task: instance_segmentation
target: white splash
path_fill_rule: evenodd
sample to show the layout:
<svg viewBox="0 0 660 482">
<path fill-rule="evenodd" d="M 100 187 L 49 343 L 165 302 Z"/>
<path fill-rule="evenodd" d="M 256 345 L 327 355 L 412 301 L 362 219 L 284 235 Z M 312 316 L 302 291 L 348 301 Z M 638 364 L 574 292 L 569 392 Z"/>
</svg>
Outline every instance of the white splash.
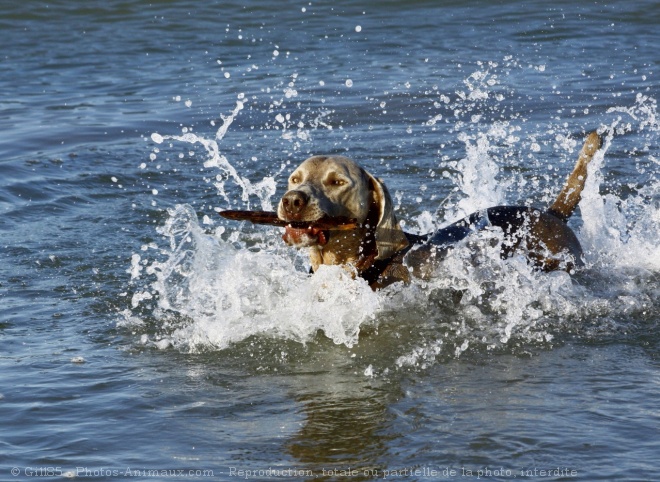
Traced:
<svg viewBox="0 0 660 482">
<path fill-rule="evenodd" d="M 235 107 L 230 115 L 221 117 L 223 121 L 222 125 L 218 128 L 214 139 L 207 139 L 190 132 L 186 132 L 181 135 L 163 135 L 156 133 L 151 134 L 151 138 L 155 143 L 160 144 L 166 140 L 174 140 L 191 144 L 201 144 L 207 152 L 208 157 L 203 166 L 209 169 L 214 168 L 219 170 L 222 174 L 216 176 L 215 186 L 219 194 L 230 204 L 232 203 L 225 193 L 224 186 L 226 179 L 230 179 L 241 188 L 241 198 L 243 202 L 249 203 L 251 195 L 255 195 L 259 200 L 261 209 L 272 211 L 273 207 L 270 199 L 275 192 L 276 186 L 274 177 L 264 177 L 260 182 L 253 184 L 249 178 L 240 175 L 236 169 L 220 151 L 219 143 L 225 136 L 229 128 L 244 107 L 243 94 L 240 94 Z"/>
<path fill-rule="evenodd" d="M 339 267 L 324 267 L 311 277 L 305 272 L 297 270 L 293 259 L 270 249 L 249 249 L 234 240 L 206 234 L 199 225 L 194 210 L 189 206 L 181 205 L 169 211 L 170 217 L 160 232 L 170 240 L 169 249 L 160 250 L 165 260 L 152 262 L 145 271 L 156 278 L 147 288 L 157 293 L 159 316 L 164 320 L 177 320 L 172 322 L 164 321 L 158 341 L 167 340 L 172 345 L 182 350 L 221 349 L 254 335 L 295 340 L 304 343 L 314 338 L 319 330 L 336 343 L 351 346 L 357 342 L 362 324 L 373 322 L 380 305 L 380 299 L 363 280 L 355 280 L 349 272 Z M 145 298 L 144 292 L 137 292 L 134 297 L 138 304 Z"/>
<path fill-rule="evenodd" d="M 467 156 L 454 165 L 459 174 L 455 178 L 457 186 L 464 195 L 455 205 L 448 214 L 446 222 L 452 222 L 477 211 L 504 203 L 506 191 L 512 181 L 500 179 L 499 172 L 499 167 L 491 152 L 491 143 L 488 135 L 479 135 L 475 137 L 461 133 L 458 138 L 465 143 Z"/>
<path fill-rule="evenodd" d="M 601 269 L 612 268 L 620 269 L 633 268 L 660 271 L 660 246 L 657 241 L 660 237 L 660 177 L 657 172 L 651 176 L 648 184 L 638 189 L 636 194 L 623 199 L 613 194 L 601 194 L 601 187 L 603 183 L 603 174 L 607 169 L 607 152 L 620 136 L 634 130 L 642 131 L 649 130 L 656 133 L 660 130 L 657 119 L 657 105 L 654 99 L 639 94 L 633 107 L 610 109 L 610 112 L 620 112 L 626 114 L 628 118 L 619 117 L 608 126 L 603 127 L 605 141 L 602 149 L 597 153 L 589 167 L 587 180 L 580 204 L 584 224 L 579 235 L 587 247 L 586 256 L 590 264 Z M 655 166 L 660 165 L 652 156 L 648 156 Z M 630 119 L 634 120 L 637 125 L 631 125 Z"/>
</svg>

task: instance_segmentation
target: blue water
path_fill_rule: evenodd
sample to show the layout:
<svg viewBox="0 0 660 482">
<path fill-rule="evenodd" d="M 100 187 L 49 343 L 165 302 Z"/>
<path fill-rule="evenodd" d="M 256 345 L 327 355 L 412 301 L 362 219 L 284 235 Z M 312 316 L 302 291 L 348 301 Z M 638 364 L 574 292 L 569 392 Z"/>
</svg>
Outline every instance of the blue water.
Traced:
<svg viewBox="0 0 660 482">
<path fill-rule="evenodd" d="M 366 5 L 355 2 L 60 2 L 1 2 L 0 37 L 0 480 L 50 479 L 139 480 L 652 480 L 660 480 L 660 163 L 657 100 L 660 93 L 660 2 L 472 2 L 391 1 Z M 549 205 L 572 167 L 586 132 L 599 128 L 606 144 L 594 161 L 578 213 L 570 221 L 585 251 L 586 268 L 575 275 L 535 273 L 519 258 L 502 261 L 488 239 L 478 237 L 455 250 L 429 280 L 376 292 L 332 267 L 309 277 L 307 256 L 283 245 L 278 229 L 223 221 L 215 211 L 228 208 L 273 209 L 291 169 L 311 154 L 338 153 L 352 157 L 387 184 L 407 231 L 425 232 L 495 203 Z"/>
</svg>

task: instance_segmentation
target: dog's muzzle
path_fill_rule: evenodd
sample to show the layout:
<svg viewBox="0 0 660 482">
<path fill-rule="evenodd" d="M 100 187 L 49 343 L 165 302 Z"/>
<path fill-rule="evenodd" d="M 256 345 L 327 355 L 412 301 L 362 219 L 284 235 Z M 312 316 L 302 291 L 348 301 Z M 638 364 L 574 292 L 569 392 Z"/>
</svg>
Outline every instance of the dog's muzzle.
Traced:
<svg viewBox="0 0 660 482">
<path fill-rule="evenodd" d="M 328 239 L 329 233 L 313 225 L 319 219 L 305 219 L 310 207 L 310 195 L 303 191 L 299 190 L 291 190 L 284 194 L 280 202 L 280 216 L 286 221 L 309 221 L 309 225 L 305 228 L 286 226 L 284 235 L 281 237 L 287 244 L 297 247 L 305 247 L 315 245 L 325 245 Z"/>
</svg>

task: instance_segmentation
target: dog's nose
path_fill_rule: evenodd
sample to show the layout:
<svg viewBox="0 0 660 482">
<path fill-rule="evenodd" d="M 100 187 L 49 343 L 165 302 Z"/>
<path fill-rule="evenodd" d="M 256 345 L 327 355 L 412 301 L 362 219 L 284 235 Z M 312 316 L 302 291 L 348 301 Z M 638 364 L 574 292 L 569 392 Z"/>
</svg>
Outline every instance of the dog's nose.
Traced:
<svg viewBox="0 0 660 482">
<path fill-rule="evenodd" d="M 299 213 L 307 206 L 309 199 L 309 195 L 304 192 L 300 191 L 293 190 L 286 193 L 283 197 L 281 201 L 285 211 L 291 215 L 301 214 Z"/>
</svg>

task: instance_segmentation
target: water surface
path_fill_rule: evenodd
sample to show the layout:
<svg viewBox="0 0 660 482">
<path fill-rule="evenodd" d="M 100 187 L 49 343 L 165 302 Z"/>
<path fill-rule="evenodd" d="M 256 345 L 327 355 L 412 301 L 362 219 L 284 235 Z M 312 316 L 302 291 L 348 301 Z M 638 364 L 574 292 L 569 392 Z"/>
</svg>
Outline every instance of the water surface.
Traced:
<svg viewBox="0 0 660 482">
<path fill-rule="evenodd" d="M 660 7 L 655 1 L 605 3 L 553 2 L 385 2 L 368 6 L 353 2 L 106 2 L 101 6 L 62 1 L 5 3 L 0 13 L 0 111 L 0 400 L 2 423 L 0 466 L 3 480 L 48 476 L 52 479 L 250 480 L 654 480 L 658 478 L 660 365 L 660 198 L 657 115 Z M 407 230 L 425 233 L 483 207 L 499 204 L 549 205 L 571 169 L 585 135 L 598 128 L 606 144 L 593 163 L 579 211 L 570 221 L 585 251 L 586 268 L 575 274 L 534 272 L 521 257 L 501 261 L 485 235 L 457 248 L 430 280 L 375 292 L 334 267 L 309 277 L 307 256 L 283 245 L 278 229 L 223 221 L 217 209 L 273 209 L 294 166 L 313 153 L 349 155 L 386 183 Z"/>
</svg>

